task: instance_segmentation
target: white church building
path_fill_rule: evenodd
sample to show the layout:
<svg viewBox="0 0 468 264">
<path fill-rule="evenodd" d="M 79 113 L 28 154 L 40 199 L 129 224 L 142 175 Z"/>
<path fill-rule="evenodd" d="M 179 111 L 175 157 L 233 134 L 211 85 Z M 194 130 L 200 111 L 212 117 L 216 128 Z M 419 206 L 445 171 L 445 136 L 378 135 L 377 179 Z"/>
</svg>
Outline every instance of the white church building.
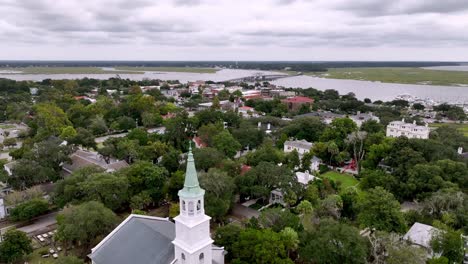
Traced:
<svg viewBox="0 0 468 264">
<path fill-rule="evenodd" d="M 162 218 L 132 214 L 116 228 L 94 248 L 89 256 L 94 264 L 211 264 L 224 264 L 224 258 L 225 252 L 224 248 L 215 246 L 210 236 L 210 217 L 205 214 L 204 207 L 204 196 L 205 192 L 199 185 L 193 154 L 190 147 L 188 156 L 185 180 L 183 189 L 179 191 L 180 207 L 180 214 L 174 218 L 175 224 L 167 218 Z"/>
</svg>

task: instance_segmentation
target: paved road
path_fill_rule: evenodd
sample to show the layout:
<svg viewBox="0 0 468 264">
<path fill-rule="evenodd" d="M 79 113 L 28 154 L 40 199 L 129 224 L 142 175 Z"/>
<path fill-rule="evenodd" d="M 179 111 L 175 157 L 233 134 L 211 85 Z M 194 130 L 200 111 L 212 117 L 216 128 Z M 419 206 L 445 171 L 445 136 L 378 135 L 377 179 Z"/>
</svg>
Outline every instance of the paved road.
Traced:
<svg viewBox="0 0 468 264">
<path fill-rule="evenodd" d="M 99 137 L 95 138 L 95 141 L 97 144 L 102 143 L 108 139 L 109 138 L 119 138 L 124 137 L 129 133 L 127 132 L 124 133 L 116 134 Z M 165 132 L 165 127 L 159 127 L 155 128 L 147 129 L 148 134 L 149 133 L 153 133 L 164 134 Z"/>
<path fill-rule="evenodd" d="M 32 224 L 25 226 L 16 228 L 19 230 L 24 232 L 28 234 L 31 234 L 46 228 L 49 226 L 56 224 L 56 216 L 59 212 L 54 212 L 40 217 L 35 220 Z M 3 228 L 5 231 L 12 227 L 17 226 L 15 225 L 14 225 Z"/>
<path fill-rule="evenodd" d="M 127 132 L 125 133 L 115 134 L 101 137 L 95 138 L 95 142 L 99 144 L 99 143 L 103 143 L 105 141 L 109 138 L 119 138 L 124 137 L 128 134 Z"/>
</svg>

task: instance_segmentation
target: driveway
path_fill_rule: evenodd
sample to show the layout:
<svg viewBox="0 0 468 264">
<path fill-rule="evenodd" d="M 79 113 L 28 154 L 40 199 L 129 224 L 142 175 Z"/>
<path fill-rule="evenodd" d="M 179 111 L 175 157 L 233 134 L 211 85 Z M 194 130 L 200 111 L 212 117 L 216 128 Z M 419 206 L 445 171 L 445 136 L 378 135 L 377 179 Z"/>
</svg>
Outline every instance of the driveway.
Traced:
<svg viewBox="0 0 468 264">
<path fill-rule="evenodd" d="M 249 219 L 253 217 L 258 218 L 260 214 L 258 211 L 253 209 L 239 204 L 235 204 L 233 209 L 232 212 L 233 215 L 240 218 L 245 218 Z"/>
</svg>

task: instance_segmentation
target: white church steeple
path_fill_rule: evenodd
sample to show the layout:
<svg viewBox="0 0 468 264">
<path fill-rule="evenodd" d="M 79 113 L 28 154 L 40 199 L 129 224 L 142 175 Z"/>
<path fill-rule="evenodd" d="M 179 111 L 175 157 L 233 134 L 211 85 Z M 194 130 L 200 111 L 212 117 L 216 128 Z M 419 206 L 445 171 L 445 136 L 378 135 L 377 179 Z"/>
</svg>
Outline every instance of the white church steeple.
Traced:
<svg viewBox="0 0 468 264">
<path fill-rule="evenodd" d="M 184 187 L 178 193 L 180 201 L 180 214 L 175 218 L 176 236 L 173 242 L 175 249 L 175 257 L 177 260 L 177 264 L 212 264 L 212 247 L 213 241 L 210 236 L 210 217 L 204 214 L 204 196 L 205 192 L 199 185 L 196 169 L 191 147 L 190 145 L 188 156 Z"/>
</svg>

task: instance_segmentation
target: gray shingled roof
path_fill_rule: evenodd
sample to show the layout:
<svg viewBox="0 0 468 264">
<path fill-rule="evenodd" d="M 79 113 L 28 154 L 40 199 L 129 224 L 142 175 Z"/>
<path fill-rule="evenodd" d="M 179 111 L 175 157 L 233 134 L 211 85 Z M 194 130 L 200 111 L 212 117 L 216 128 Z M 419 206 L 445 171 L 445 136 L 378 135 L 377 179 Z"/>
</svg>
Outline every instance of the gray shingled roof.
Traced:
<svg viewBox="0 0 468 264">
<path fill-rule="evenodd" d="M 123 160 L 117 161 L 119 160 L 111 160 L 110 164 L 107 164 L 104 159 L 100 157 L 98 153 L 82 150 L 78 150 L 70 156 L 71 163 L 66 163 L 62 166 L 64 170 L 70 173 L 76 170 L 84 167 L 93 166 L 97 166 L 105 170 L 117 171 L 121 169 L 129 166 L 127 162 Z"/>
<path fill-rule="evenodd" d="M 174 259 L 174 248 L 172 241 L 175 237 L 175 224 L 163 218 L 148 217 L 135 215 L 131 215 L 128 219 L 104 240 L 99 245 L 95 247 L 89 257 L 93 260 L 95 264 L 164 264 L 170 264 Z"/>
</svg>

